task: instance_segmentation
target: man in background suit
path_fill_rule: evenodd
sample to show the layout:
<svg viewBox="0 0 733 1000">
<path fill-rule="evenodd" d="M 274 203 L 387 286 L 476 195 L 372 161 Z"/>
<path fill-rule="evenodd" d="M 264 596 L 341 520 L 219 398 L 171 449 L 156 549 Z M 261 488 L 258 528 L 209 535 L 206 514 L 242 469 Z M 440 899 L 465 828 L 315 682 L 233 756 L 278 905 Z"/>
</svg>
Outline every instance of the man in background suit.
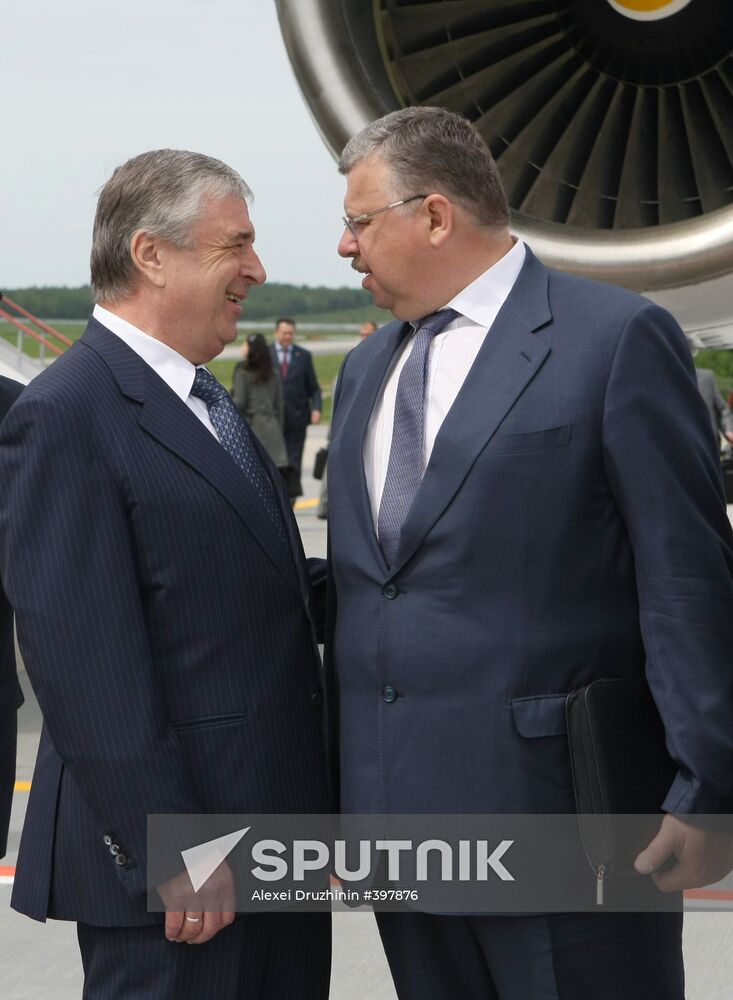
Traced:
<svg viewBox="0 0 733 1000">
<path fill-rule="evenodd" d="M 733 443 L 733 415 L 720 392 L 714 374 L 711 370 L 703 368 L 696 368 L 695 371 L 698 387 L 705 403 L 713 430 L 716 437 L 716 442 L 719 442 L 719 435 L 723 435 L 728 443 Z"/>
<path fill-rule="evenodd" d="M 496 166 L 483 139 L 468 121 L 443 109 L 413 106 L 373 123 L 347 143 L 339 165 L 347 180 L 345 229 L 339 246 L 379 305 L 397 317 L 348 356 L 339 375 L 329 459 L 329 528 L 332 578 L 329 659 L 338 693 L 341 806 L 346 813 L 567 813 L 575 810 L 565 720 L 566 695 L 596 679 L 646 676 L 666 727 L 667 744 L 680 769 L 660 808 L 679 815 L 733 810 L 733 540 L 721 494 L 718 464 L 685 338 L 671 315 L 636 294 L 548 270 L 508 230 L 509 211 Z M 379 912 L 379 927 L 400 1000 L 497 1000 L 682 999 L 681 915 L 677 913 L 598 913 L 457 916 Z M 729 838 L 667 814 L 655 839 L 637 859 L 636 866 L 669 891 L 716 880 L 733 865 Z"/>
<path fill-rule="evenodd" d="M 238 998 L 246 996 L 321 999 L 328 993 L 330 932 L 327 915 L 271 913 L 234 918 L 232 876 L 225 863 L 211 879 L 207 907 L 191 908 L 189 876 L 181 872 L 157 887 L 168 912 L 148 913 L 146 905 L 146 822 L 149 814 L 322 812 L 328 809 L 323 760 L 318 658 L 300 537 L 279 475 L 205 364 L 237 337 L 236 324 L 250 287 L 265 280 L 248 211 L 249 188 L 236 172 L 216 159 L 184 151 L 158 150 L 135 157 L 115 171 L 98 198 L 91 260 L 95 310 L 82 339 L 32 383 L 4 422 L 0 439 L 0 566 L 17 622 L 21 651 L 43 713 L 44 727 L 23 834 L 12 905 L 33 918 L 76 920 L 85 974 L 85 998 Z"/>
<path fill-rule="evenodd" d="M 15 777 L 17 725 L 17 711 L 23 700 L 16 672 L 12 610 L 4 594 L 0 590 L 0 859 L 5 855 Z M 22 384 L 0 375 L 0 420 L 5 416 L 22 389 Z"/>
<path fill-rule="evenodd" d="M 293 343 L 296 324 L 292 318 L 279 318 L 275 326 L 275 341 L 271 346 L 273 364 L 282 381 L 285 413 L 284 434 L 289 459 L 299 481 L 301 474 L 302 456 L 308 424 L 319 424 L 321 416 L 322 399 L 310 352 Z"/>
</svg>

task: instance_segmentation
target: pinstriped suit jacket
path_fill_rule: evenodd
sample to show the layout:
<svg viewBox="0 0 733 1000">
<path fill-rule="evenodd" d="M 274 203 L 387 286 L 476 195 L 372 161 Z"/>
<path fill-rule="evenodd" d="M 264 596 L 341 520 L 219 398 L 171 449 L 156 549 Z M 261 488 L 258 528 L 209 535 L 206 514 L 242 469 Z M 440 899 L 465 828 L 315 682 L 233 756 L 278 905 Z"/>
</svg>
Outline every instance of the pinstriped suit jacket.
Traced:
<svg viewBox="0 0 733 1000">
<path fill-rule="evenodd" d="M 0 859 L 5 855 L 15 774 L 17 709 L 23 701 L 16 674 L 12 611 L 4 594 L 0 590 Z M 0 376 L 0 419 L 4 416 L 19 394 L 23 386 L 13 380 Z"/>
<path fill-rule="evenodd" d="M 161 919 L 146 912 L 146 814 L 173 812 L 309 812 L 327 810 L 319 703 L 320 667 L 308 606 L 309 594 L 299 537 L 278 473 L 260 452 L 278 493 L 294 557 L 286 553 L 248 482 L 218 442 L 161 379 L 118 338 L 92 319 L 81 341 L 32 383 L 2 428 L 0 439 L 0 560 L 27 668 L 46 720 L 21 845 L 12 906 L 38 919 L 53 916 L 107 926 L 143 924 Z M 120 846 L 126 862 L 120 865 L 102 839 L 108 833 Z"/>
</svg>

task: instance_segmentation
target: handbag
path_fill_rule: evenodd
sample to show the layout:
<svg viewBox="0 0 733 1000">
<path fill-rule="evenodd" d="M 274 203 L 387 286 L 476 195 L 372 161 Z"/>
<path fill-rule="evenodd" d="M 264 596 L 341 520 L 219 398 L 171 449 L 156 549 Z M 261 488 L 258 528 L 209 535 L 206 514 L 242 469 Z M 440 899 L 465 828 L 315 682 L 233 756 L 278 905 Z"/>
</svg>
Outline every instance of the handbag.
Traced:
<svg viewBox="0 0 733 1000">
<path fill-rule="evenodd" d="M 634 859 L 658 831 L 662 804 L 679 768 L 666 749 L 664 727 L 646 681 L 642 678 L 616 678 L 598 680 L 569 694 L 566 701 L 566 716 L 574 794 L 583 849 L 597 879 L 596 903 L 603 904 L 603 879 L 610 874 L 632 874 Z"/>
<path fill-rule="evenodd" d="M 328 447 L 322 447 L 317 452 L 315 458 L 313 473 L 313 478 L 317 480 L 322 480 L 325 471 L 328 455 Z"/>
</svg>

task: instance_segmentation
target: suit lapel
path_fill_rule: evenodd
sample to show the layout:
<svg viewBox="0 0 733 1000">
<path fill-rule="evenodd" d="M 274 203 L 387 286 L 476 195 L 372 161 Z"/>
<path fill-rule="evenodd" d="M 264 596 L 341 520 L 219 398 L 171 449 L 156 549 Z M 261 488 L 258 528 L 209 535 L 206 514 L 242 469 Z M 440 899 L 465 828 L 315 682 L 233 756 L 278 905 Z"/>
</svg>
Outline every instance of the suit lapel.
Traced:
<svg viewBox="0 0 733 1000">
<path fill-rule="evenodd" d="M 478 456 L 524 389 L 545 361 L 551 348 L 533 333 L 552 319 L 548 298 L 548 273 L 527 248 L 527 256 L 522 271 L 490 330 L 465 381 L 438 434 L 423 480 L 403 526 L 393 572 L 397 572 L 414 553 L 454 496 Z"/>
<path fill-rule="evenodd" d="M 252 441 L 275 490 L 282 516 L 285 524 L 292 553 L 302 599 L 306 605 L 310 603 L 310 587 L 301 536 L 293 511 L 285 480 L 264 448 L 254 433 L 251 434 Z"/>
<path fill-rule="evenodd" d="M 364 468 L 363 453 L 364 441 L 372 411 L 396 352 L 410 328 L 409 324 L 396 322 L 386 327 L 380 336 L 384 343 L 381 351 L 373 360 L 367 369 L 347 413 L 339 417 L 339 423 L 343 428 L 340 447 L 344 480 L 350 494 L 357 515 L 357 519 L 374 557 L 384 572 L 388 568 L 373 528 L 373 521 Z"/>
<path fill-rule="evenodd" d="M 254 539 L 263 549 L 296 592 L 302 594 L 302 584 L 299 580 L 294 562 L 298 548 L 293 545 L 293 558 L 284 550 L 257 494 L 236 464 L 201 422 L 159 376 L 121 340 L 92 319 L 81 341 L 101 356 L 110 369 L 123 393 L 141 404 L 139 424 L 144 431 L 185 462 L 212 485 L 234 509 Z M 289 509 L 283 513 L 292 545 L 292 515 Z M 272 464 L 264 455 L 266 469 L 272 480 Z M 283 497 L 279 482 L 275 487 L 282 508 Z M 258 453 L 263 457 L 263 450 L 253 436 Z"/>
</svg>

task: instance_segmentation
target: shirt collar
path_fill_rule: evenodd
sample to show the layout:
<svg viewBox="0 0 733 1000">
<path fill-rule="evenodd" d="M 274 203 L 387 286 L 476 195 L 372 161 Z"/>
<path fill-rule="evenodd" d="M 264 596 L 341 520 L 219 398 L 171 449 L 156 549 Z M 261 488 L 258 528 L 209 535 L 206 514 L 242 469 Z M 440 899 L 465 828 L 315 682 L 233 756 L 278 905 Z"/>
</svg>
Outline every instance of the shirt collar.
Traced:
<svg viewBox="0 0 733 1000">
<path fill-rule="evenodd" d="M 524 242 L 517 240 L 512 248 L 500 259 L 448 302 L 445 307 L 449 307 L 479 326 L 489 327 L 495 319 L 497 312 L 508 296 L 524 264 L 526 254 Z"/>
<path fill-rule="evenodd" d="M 161 341 L 149 335 L 124 319 L 99 305 L 94 306 L 93 317 L 122 340 L 147 364 L 162 378 L 184 403 L 189 397 L 195 376 L 196 367 L 176 351 Z"/>
</svg>

